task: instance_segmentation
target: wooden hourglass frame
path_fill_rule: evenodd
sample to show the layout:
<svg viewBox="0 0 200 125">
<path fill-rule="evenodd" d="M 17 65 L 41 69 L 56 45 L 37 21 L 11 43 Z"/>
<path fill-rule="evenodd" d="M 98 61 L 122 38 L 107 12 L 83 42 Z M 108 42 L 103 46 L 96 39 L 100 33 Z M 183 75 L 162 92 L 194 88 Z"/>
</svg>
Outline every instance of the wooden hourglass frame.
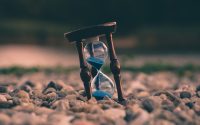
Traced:
<svg viewBox="0 0 200 125">
<path fill-rule="evenodd" d="M 84 28 L 70 32 L 64 33 L 64 36 L 68 41 L 72 43 L 75 42 L 79 57 L 80 65 L 80 75 L 81 79 L 83 82 L 85 91 L 88 99 L 91 99 L 92 96 L 91 91 L 91 78 L 95 76 L 97 72 L 95 68 L 89 69 L 87 64 L 84 58 L 83 53 L 83 45 L 84 39 L 85 39 L 97 36 L 105 36 L 106 38 L 108 48 L 109 52 L 110 62 L 110 67 L 112 74 L 113 74 L 117 90 L 118 97 L 118 101 L 122 101 L 124 100 L 123 95 L 121 84 L 120 68 L 120 64 L 118 60 L 116 55 L 114 46 L 112 38 L 112 32 L 113 34 L 116 30 L 116 22 L 111 22 L 103 24 L 92 26 Z"/>
</svg>

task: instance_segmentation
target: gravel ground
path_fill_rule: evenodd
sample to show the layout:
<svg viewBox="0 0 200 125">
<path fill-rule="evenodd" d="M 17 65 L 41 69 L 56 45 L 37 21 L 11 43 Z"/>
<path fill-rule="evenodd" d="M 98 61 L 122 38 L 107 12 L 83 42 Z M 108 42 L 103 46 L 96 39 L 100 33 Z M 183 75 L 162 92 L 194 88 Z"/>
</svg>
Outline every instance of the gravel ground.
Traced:
<svg viewBox="0 0 200 125">
<path fill-rule="evenodd" d="M 126 71 L 122 73 L 124 94 L 126 98 L 126 101 L 119 103 L 116 101 L 117 96 L 115 94 L 112 99 L 106 97 L 102 100 L 97 100 L 94 98 L 88 101 L 83 90 L 83 86 L 80 80 L 78 71 L 73 71 L 66 74 L 62 73 L 57 74 L 55 73 L 48 73 L 40 72 L 22 75 L 18 76 L 13 74 L 0 75 L 0 125 L 71 125 L 69 124 L 78 125 L 200 125 L 200 73 L 196 72 L 196 73 L 187 72 L 181 76 L 171 72 L 155 72 L 150 74 L 140 73 L 134 73 Z"/>
</svg>

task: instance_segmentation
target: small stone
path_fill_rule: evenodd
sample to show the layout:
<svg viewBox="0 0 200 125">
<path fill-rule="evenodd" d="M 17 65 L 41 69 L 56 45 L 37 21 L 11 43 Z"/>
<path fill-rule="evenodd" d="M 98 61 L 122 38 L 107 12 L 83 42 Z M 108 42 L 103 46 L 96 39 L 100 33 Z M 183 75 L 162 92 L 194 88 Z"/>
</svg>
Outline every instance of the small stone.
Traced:
<svg viewBox="0 0 200 125">
<path fill-rule="evenodd" d="M 7 93 L 7 88 L 4 86 L 0 86 L 0 93 Z"/>
<path fill-rule="evenodd" d="M 19 91 L 16 96 L 20 98 L 25 98 L 29 99 L 30 98 L 28 93 L 27 92 L 23 90 L 19 90 Z"/>
<path fill-rule="evenodd" d="M 43 94 L 48 94 L 53 92 L 57 92 L 56 91 L 55 89 L 51 87 L 52 88 L 47 88 L 44 92 L 43 90 Z"/>
<path fill-rule="evenodd" d="M 143 110 L 141 110 L 137 109 L 139 110 L 139 114 L 138 115 L 134 120 L 130 122 L 130 125 L 143 125 L 147 122 L 149 121 L 150 117 L 149 113 Z"/>
<path fill-rule="evenodd" d="M 20 112 L 20 111 L 30 113 L 34 112 L 35 106 L 34 105 L 30 103 L 29 105 L 20 105 L 13 108 L 14 110 Z"/>
<path fill-rule="evenodd" d="M 58 113 L 54 113 L 49 115 L 47 121 L 49 122 L 47 124 L 53 125 L 57 124 L 58 125 L 71 125 L 70 122 L 71 121 L 73 117 L 71 116 L 67 116 L 64 114 Z"/>
<path fill-rule="evenodd" d="M 65 111 L 69 109 L 70 108 L 69 103 L 67 100 L 57 100 L 59 101 L 55 101 L 52 105 L 51 108 L 56 109 L 58 111 Z"/>
<path fill-rule="evenodd" d="M 124 120 L 127 120 L 125 121 L 129 122 L 136 118 L 137 114 L 135 114 L 129 107 L 126 111 L 126 116 L 125 114 Z"/>
<path fill-rule="evenodd" d="M 189 102 L 184 105 L 188 106 L 190 109 L 193 108 L 194 104 L 191 102 Z"/>
<path fill-rule="evenodd" d="M 74 122 L 73 121 L 73 125 L 95 125 L 95 124 L 89 121 L 83 120 L 78 120 Z"/>
<path fill-rule="evenodd" d="M 144 98 L 149 96 L 150 94 L 149 93 L 145 91 L 142 91 L 137 94 L 137 98 Z"/>
<path fill-rule="evenodd" d="M 87 101 L 89 102 L 87 103 L 92 104 L 97 104 L 97 100 L 93 97 Z"/>
<path fill-rule="evenodd" d="M 153 100 L 148 99 L 144 99 L 146 100 L 142 101 L 142 106 L 144 109 L 150 113 L 151 112 L 155 109 L 155 106 Z"/>
<path fill-rule="evenodd" d="M 50 84 L 47 85 L 47 88 L 51 88 L 51 87 L 57 90 L 61 90 L 63 87 L 60 85 L 52 81 L 48 83 Z"/>
<path fill-rule="evenodd" d="M 11 102 L 0 102 L 0 108 L 11 108 L 13 105 Z"/>
<path fill-rule="evenodd" d="M 53 113 L 54 111 L 54 110 L 44 107 L 35 107 L 34 111 L 36 114 L 36 115 L 49 114 Z"/>
<path fill-rule="evenodd" d="M 85 110 L 84 112 L 94 114 L 103 114 L 103 110 L 97 105 L 87 105 L 89 106 L 85 107 L 84 111 Z"/>
<path fill-rule="evenodd" d="M 77 91 L 65 88 L 61 89 L 61 91 L 62 92 L 68 95 L 80 95 Z"/>
<path fill-rule="evenodd" d="M 25 91 L 29 93 L 32 92 L 32 88 L 28 85 L 22 85 L 20 88 L 20 89 Z"/>
<path fill-rule="evenodd" d="M 199 84 L 196 88 L 196 92 L 200 91 L 200 86 Z"/>
<path fill-rule="evenodd" d="M 65 85 L 64 87 L 63 85 L 63 89 L 67 90 L 68 91 L 74 91 L 74 88 L 73 87 L 69 85 Z"/>
<path fill-rule="evenodd" d="M 45 98 L 44 97 L 44 96 L 41 90 L 36 89 L 34 90 L 33 91 L 33 97 L 41 99 Z"/>
<path fill-rule="evenodd" d="M 48 101 L 43 101 L 41 105 L 43 107 L 45 107 L 50 108 L 51 106 Z"/>
<path fill-rule="evenodd" d="M 124 118 L 125 116 L 125 111 L 121 109 L 117 109 L 111 108 L 112 109 L 105 110 L 104 114 L 105 116 L 110 118 L 114 120 L 120 118 Z"/>
<path fill-rule="evenodd" d="M 10 117 L 8 115 L 4 114 L 1 113 L 0 116 L 0 125 L 8 125 L 10 122 Z"/>
<path fill-rule="evenodd" d="M 20 105 L 20 99 L 18 97 L 14 97 L 13 100 L 13 104 L 16 105 Z"/>
<path fill-rule="evenodd" d="M 35 84 L 31 81 L 27 81 L 23 84 L 30 86 L 31 87 L 35 87 Z"/>
<path fill-rule="evenodd" d="M 200 91 L 199 92 L 198 90 L 197 95 L 200 99 Z"/>
<path fill-rule="evenodd" d="M 7 100 L 11 100 L 13 98 L 8 94 L 3 94 L 6 98 Z"/>
<path fill-rule="evenodd" d="M 77 92 L 79 93 L 79 94 L 83 96 L 86 96 L 86 94 L 85 90 L 81 90 Z"/>
<path fill-rule="evenodd" d="M 104 110 L 106 110 L 110 108 L 111 108 L 111 106 L 107 104 L 102 104 L 101 108 Z"/>
<path fill-rule="evenodd" d="M 55 92 L 51 92 L 53 93 L 50 93 L 45 96 L 45 100 L 50 102 L 57 99 L 57 94 Z"/>
<path fill-rule="evenodd" d="M 4 95 L 0 95 L 0 102 L 6 102 L 7 100 L 5 96 Z"/>
<path fill-rule="evenodd" d="M 191 98 L 191 94 L 190 93 L 186 91 L 182 91 L 180 94 L 180 98 L 183 98 L 181 99 L 186 98 Z"/>
<path fill-rule="evenodd" d="M 87 101 L 87 97 L 82 97 L 84 96 L 80 95 L 77 97 L 77 100 L 80 100 L 86 102 Z"/>
</svg>

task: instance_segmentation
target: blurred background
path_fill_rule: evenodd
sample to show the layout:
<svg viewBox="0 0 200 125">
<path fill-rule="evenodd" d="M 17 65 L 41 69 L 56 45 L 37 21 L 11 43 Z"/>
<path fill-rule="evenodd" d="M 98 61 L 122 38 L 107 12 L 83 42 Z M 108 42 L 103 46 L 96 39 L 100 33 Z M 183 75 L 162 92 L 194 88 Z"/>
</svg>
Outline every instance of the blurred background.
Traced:
<svg viewBox="0 0 200 125">
<path fill-rule="evenodd" d="M 62 65 L 67 66 L 74 65 L 78 65 L 77 54 L 76 56 L 75 47 L 64 40 L 63 33 L 85 26 L 99 24 L 110 21 L 115 21 L 118 23 L 118 27 L 117 31 L 114 35 L 114 40 L 117 51 L 118 54 L 124 56 L 130 55 L 135 57 L 135 62 L 130 62 L 128 63 L 138 65 L 150 61 L 166 61 L 170 60 L 178 65 L 180 62 L 200 64 L 199 58 L 200 46 L 200 1 L 176 0 L 156 0 L 152 1 L 146 0 L 61 0 L 57 1 L 53 0 L 0 0 L 0 7 L 0 67 L 15 65 L 32 66 L 36 65 L 49 66 Z"/>
</svg>

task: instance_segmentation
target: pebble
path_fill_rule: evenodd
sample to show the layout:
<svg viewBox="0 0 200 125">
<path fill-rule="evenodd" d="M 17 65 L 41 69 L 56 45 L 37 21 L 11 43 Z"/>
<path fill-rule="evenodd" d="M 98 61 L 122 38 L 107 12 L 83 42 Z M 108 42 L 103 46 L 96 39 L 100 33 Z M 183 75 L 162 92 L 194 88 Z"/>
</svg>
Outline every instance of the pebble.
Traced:
<svg viewBox="0 0 200 125">
<path fill-rule="evenodd" d="M 197 95 L 200 99 L 200 91 L 199 92 L 198 90 Z"/>
<path fill-rule="evenodd" d="M 137 94 L 137 98 L 144 98 L 150 96 L 149 92 L 143 91 L 142 91 Z"/>
<path fill-rule="evenodd" d="M 10 123 L 10 117 L 8 115 L 1 113 L 0 114 L 0 125 L 9 125 Z"/>
<path fill-rule="evenodd" d="M 50 82 L 49 82 L 46 88 L 51 88 L 51 87 L 55 89 L 56 90 L 61 90 L 63 87 L 60 85 L 52 81 Z"/>
<path fill-rule="evenodd" d="M 53 101 L 57 99 L 57 94 L 54 92 L 52 92 L 50 93 L 45 96 L 45 100 L 49 102 Z"/>
<path fill-rule="evenodd" d="M 60 90 L 62 91 L 58 91 L 56 92 L 59 98 L 63 98 L 67 96 L 67 92 Z"/>
<path fill-rule="evenodd" d="M 43 94 L 48 94 L 54 92 L 56 92 L 56 89 L 51 87 L 49 88 L 47 88 L 44 92 L 43 90 Z"/>
<path fill-rule="evenodd" d="M 69 102 L 66 100 L 59 100 L 55 101 L 52 105 L 51 108 L 56 110 L 62 112 L 64 111 L 65 113 L 65 111 L 70 109 Z"/>
<path fill-rule="evenodd" d="M 194 104 L 191 102 L 189 102 L 184 105 L 188 106 L 190 109 L 193 108 Z"/>
<path fill-rule="evenodd" d="M 196 88 L 196 92 L 200 91 L 200 86 L 199 84 Z"/>
<path fill-rule="evenodd" d="M 130 125 L 143 125 L 147 122 L 149 121 L 150 117 L 149 113 L 143 110 L 139 109 L 138 110 L 138 115 L 134 120 L 130 122 Z"/>
<path fill-rule="evenodd" d="M 111 108 L 109 109 L 104 111 L 104 116 L 108 117 L 114 120 L 120 118 L 124 118 L 125 116 L 126 115 L 124 110 L 120 109 L 117 109 Z"/>
<path fill-rule="evenodd" d="M 34 86 L 35 88 L 35 84 L 31 81 L 27 81 L 23 84 L 26 85 L 27 85 L 33 88 Z"/>
<path fill-rule="evenodd" d="M 131 109 L 132 108 L 128 108 L 127 110 L 126 108 L 126 114 L 124 118 L 124 121 L 125 119 L 128 123 L 129 122 L 135 119 L 137 115 L 137 114 L 134 113 Z"/>
<path fill-rule="evenodd" d="M 88 104 L 97 104 L 97 100 L 93 97 L 89 100 L 88 99 Z"/>
<path fill-rule="evenodd" d="M 36 98 L 43 99 L 44 97 L 44 96 L 41 90 L 36 89 L 34 90 L 33 90 L 32 94 L 33 92 L 33 97 Z"/>
<path fill-rule="evenodd" d="M 84 110 L 84 112 L 94 114 L 103 114 L 104 113 L 102 109 L 97 105 L 87 105 Z"/>
<path fill-rule="evenodd" d="M 87 97 L 82 97 L 84 96 L 80 95 L 78 97 L 77 95 L 77 100 L 80 100 L 86 102 L 87 101 Z"/>
<path fill-rule="evenodd" d="M 13 103 L 6 101 L 7 102 L 4 101 L 2 102 L 0 102 L 0 109 L 3 108 L 11 108 L 13 105 Z"/>
<path fill-rule="evenodd" d="M 73 121 L 73 125 L 95 125 L 95 124 L 89 121 L 83 120 L 78 120 L 74 122 Z"/>
<path fill-rule="evenodd" d="M 153 100 L 147 99 L 146 99 L 142 101 L 142 107 L 147 111 L 150 113 L 151 112 L 156 108 Z"/>
<path fill-rule="evenodd" d="M 33 92 L 32 91 L 32 88 L 28 85 L 22 85 L 20 88 L 20 89 L 25 91 L 29 93 Z"/>
<path fill-rule="evenodd" d="M 71 116 L 66 116 L 65 114 L 59 113 L 53 113 L 49 115 L 47 119 L 48 123 L 51 125 L 56 125 L 54 124 L 61 125 L 71 125 L 71 123 L 70 122 L 73 117 Z"/>
<path fill-rule="evenodd" d="M 0 95 L 0 102 L 6 102 L 7 100 L 5 96 L 4 95 Z"/>
<path fill-rule="evenodd" d="M 43 101 L 41 105 L 43 107 L 45 107 L 50 108 L 51 106 L 49 102 L 47 101 Z"/>
<path fill-rule="evenodd" d="M 29 99 L 30 98 L 28 93 L 27 92 L 23 90 L 19 90 L 19 92 L 15 95 L 20 98 L 25 98 Z"/>
<path fill-rule="evenodd" d="M 107 104 L 102 104 L 101 108 L 104 110 L 106 110 L 110 108 L 111 108 L 111 106 Z"/>
<path fill-rule="evenodd" d="M 191 98 L 191 94 L 190 93 L 186 91 L 182 91 L 181 93 L 180 91 L 180 98 L 183 98 L 181 99 L 186 98 Z"/>
<path fill-rule="evenodd" d="M 4 86 L 0 86 L 0 93 L 7 93 L 7 88 Z"/>
</svg>

